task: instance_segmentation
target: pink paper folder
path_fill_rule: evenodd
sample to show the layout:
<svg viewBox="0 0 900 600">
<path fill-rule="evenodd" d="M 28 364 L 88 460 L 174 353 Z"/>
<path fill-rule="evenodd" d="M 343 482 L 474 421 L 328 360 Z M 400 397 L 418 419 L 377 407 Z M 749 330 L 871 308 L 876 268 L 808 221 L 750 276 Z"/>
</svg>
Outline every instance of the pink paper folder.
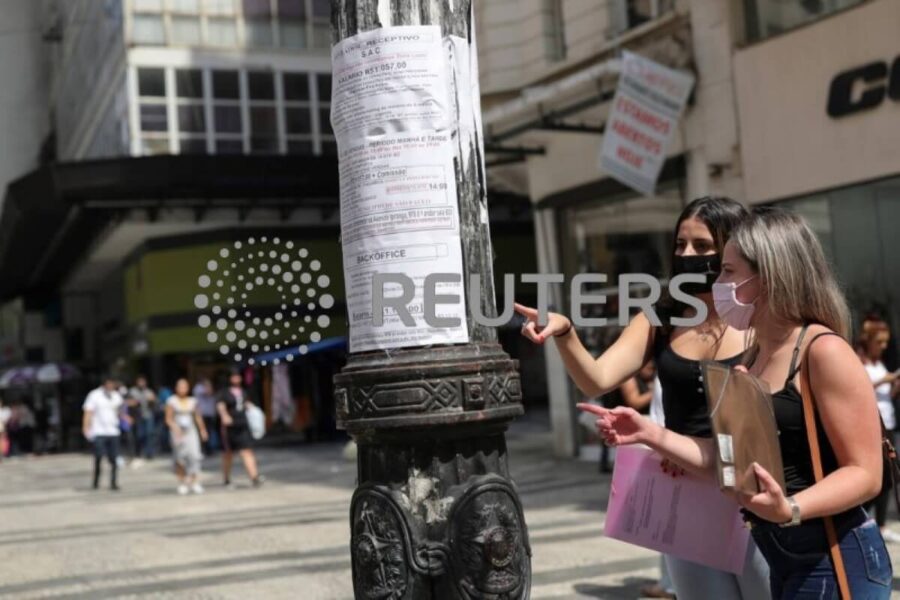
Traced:
<svg viewBox="0 0 900 600">
<path fill-rule="evenodd" d="M 737 574 L 742 574 L 748 543 L 749 531 L 744 527 L 737 502 L 720 491 L 714 478 L 705 479 L 689 474 L 674 478 L 661 470 L 661 457 L 646 447 L 629 446 L 617 448 L 612 484 L 605 525 L 606 536 L 658 551 L 721 570 Z"/>
</svg>

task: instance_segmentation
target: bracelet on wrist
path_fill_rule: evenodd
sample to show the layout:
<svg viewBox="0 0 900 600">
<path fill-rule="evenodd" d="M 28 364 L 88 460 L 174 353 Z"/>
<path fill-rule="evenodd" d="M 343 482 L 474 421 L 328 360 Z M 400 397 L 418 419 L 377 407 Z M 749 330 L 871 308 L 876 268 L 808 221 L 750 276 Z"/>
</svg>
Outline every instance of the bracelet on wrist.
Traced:
<svg viewBox="0 0 900 600">
<path fill-rule="evenodd" d="M 554 337 L 563 337 L 569 334 L 573 329 L 573 324 L 570 319 L 570 321 L 569 326 L 563 331 L 559 333 L 554 334 Z"/>
</svg>

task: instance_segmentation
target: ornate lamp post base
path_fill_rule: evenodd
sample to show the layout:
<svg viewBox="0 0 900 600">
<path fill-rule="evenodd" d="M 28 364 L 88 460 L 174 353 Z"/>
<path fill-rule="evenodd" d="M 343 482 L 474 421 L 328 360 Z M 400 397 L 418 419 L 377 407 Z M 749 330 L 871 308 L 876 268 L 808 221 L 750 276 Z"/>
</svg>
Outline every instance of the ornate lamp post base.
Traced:
<svg viewBox="0 0 900 600">
<path fill-rule="evenodd" d="M 523 511 L 509 474 L 504 433 L 510 420 L 522 414 L 520 381 L 516 364 L 495 342 L 465 345 L 352 355 L 346 368 L 335 379 L 339 420 L 358 442 L 358 486 L 351 505 L 352 557 L 355 596 L 367 599 L 435 598 L 483 599 L 528 599 L 530 587 L 530 550 Z"/>
</svg>

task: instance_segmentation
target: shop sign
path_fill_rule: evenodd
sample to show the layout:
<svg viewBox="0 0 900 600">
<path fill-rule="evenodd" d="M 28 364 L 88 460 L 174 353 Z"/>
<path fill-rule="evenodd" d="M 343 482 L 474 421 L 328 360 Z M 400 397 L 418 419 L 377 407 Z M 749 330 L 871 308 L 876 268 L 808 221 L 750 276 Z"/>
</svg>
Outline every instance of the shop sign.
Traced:
<svg viewBox="0 0 900 600">
<path fill-rule="evenodd" d="M 898 56 L 890 68 L 887 61 L 877 61 L 841 72 L 832 79 L 829 90 L 827 112 L 830 117 L 838 118 L 880 106 L 886 97 L 896 102 L 900 102 L 900 56 Z M 854 88 L 863 88 L 862 93 L 855 97 Z"/>
<path fill-rule="evenodd" d="M 607 174 L 647 196 L 654 195 L 657 180 L 665 160 L 667 148 L 694 83 L 694 75 L 668 68 L 638 55 L 625 51 L 622 71 L 606 127 L 601 151 L 600 166 Z"/>
</svg>

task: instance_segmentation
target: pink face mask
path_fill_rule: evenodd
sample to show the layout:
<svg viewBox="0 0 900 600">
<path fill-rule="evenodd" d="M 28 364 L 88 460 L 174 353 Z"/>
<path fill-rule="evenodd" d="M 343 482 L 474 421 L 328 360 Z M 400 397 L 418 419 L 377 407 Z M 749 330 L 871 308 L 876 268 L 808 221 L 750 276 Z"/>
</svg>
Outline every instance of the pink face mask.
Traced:
<svg viewBox="0 0 900 600">
<path fill-rule="evenodd" d="M 757 276 L 753 276 L 739 283 L 713 283 L 712 290 L 715 308 L 720 318 L 728 325 L 739 331 L 747 330 L 750 326 L 750 322 L 755 310 L 754 304 L 756 299 L 746 304 L 739 301 L 736 296 L 737 289 Z"/>
</svg>

